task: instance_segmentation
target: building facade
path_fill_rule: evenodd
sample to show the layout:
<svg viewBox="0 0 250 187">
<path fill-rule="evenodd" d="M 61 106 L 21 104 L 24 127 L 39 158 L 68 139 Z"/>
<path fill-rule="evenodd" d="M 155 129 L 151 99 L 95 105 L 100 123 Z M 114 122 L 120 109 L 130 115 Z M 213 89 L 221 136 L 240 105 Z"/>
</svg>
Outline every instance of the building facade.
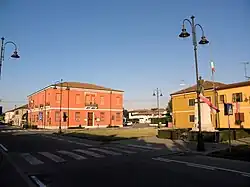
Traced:
<svg viewBox="0 0 250 187">
<path fill-rule="evenodd" d="M 17 107 L 11 110 L 5 112 L 5 123 L 8 124 L 14 125 L 17 126 L 21 126 L 27 121 L 26 119 L 28 108 L 28 104 L 24 104 L 26 105 L 23 105 L 19 107 Z"/>
<path fill-rule="evenodd" d="M 211 120 L 213 125 L 216 129 L 223 128 L 228 128 L 228 116 L 224 116 L 224 103 L 233 103 L 233 115 L 229 117 L 230 125 L 231 128 L 250 128 L 250 81 L 243 82 L 230 84 L 225 84 L 217 82 L 204 81 L 203 86 L 204 92 L 204 96 L 208 98 L 213 104 L 219 108 L 220 112 L 216 114 L 217 113 L 211 113 Z M 196 85 L 171 94 L 173 111 L 172 113 L 173 121 L 173 125 L 178 128 L 191 128 L 194 126 L 195 118 L 195 113 L 196 91 Z"/>
<path fill-rule="evenodd" d="M 40 90 L 28 96 L 29 106 L 29 123 L 32 125 L 36 125 L 40 128 L 56 129 L 60 126 L 63 128 L 76 127 L 80 126 L 88 128 L 96 127 L 119 126 L 123 126 L 123 91 L 119 90 L 116 90 L 92 84 L 73 82 L 63 82 L 55 85 L 51 85 Z"/>
<path fill-rule="evenodd" d="M 130 121 L 137 120 L 138 120 L 139 123 L 146 123 L 150 124 L 151 123 L 151 119 L 154 118 L 158 118 L 158 114 L 160 113 L 159 119 L 160 118 L 165 117 L 165 116 L 167 112 L 167 110 L 165 109 L 159 109 L 159 111 L 158 113 L 158 109 L 142 109 L 140 110 L 135 110 L 129 111 L 129 119 Z"/>
</svg>

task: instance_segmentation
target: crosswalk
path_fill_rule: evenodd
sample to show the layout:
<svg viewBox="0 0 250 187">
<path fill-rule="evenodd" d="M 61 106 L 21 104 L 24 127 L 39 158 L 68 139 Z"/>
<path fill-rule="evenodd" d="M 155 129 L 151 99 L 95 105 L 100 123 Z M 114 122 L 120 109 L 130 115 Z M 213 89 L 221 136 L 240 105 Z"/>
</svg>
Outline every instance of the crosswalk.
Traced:
<svg viewBox="0 0 250 187">
<path fill-rule="evenodd" d="M 16 132 L 24 132 L 29 130 L 26 129 L 8 129 L 4 130 L 0 130 L 1 133 L 5 133 Z"/>
<path fill-rule="evenodd" d="M 120 145 L 116 144 L 118 145 L 109 145 L 101 147 L 94 147 L 78 149 L 68 150 L 59 150 L 51 152 L 47 152 L 45 151 L 41 152 L 29 153 L 20 153 L 19 156 L 23 159 L 29 164 L 34 166 L 46 164 L 46 162 L 63 163 L 73 160 L 79 161 L 82 160 L 87 160 L 93 158 L 101 159 L 102 158 L 113 156 L 119 156 L 131 154 L 134 154 L 145 151 L 152 151 L 159 150 L 162 148 L 143 145 L 133 145 L 135 144 Z"/>
</svg>

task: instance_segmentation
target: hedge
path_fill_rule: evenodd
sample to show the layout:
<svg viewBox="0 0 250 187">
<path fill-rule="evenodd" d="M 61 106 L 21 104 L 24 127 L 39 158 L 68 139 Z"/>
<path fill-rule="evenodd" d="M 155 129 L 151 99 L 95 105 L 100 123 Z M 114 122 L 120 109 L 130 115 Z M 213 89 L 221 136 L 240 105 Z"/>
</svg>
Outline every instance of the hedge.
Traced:
<svg viewBox="0 0 250 187">
<path fill-rule="evenodd" d="M 176 140 L 177 139 L 181 139 L 186 135 L 184 134 L 186 131 L 187 135 L 186 139 L 192 141 L 197 141 L 197 138 L 198 132 L 190 131 L 187 130 L 189 129 L 162 129 L 158 130 L 158 136 L 159 138 Z M 211 132 L 202 132 L 204 142 L 221 142 L 229 140 L 229 131 L 227 130 L 221 130 L 223 131 Z M 250 132 L 242 129 L 239 129 L 235 130 L 231 130 L 231 140 L 236 140 L 241 138 L 250 137 Z"/>
<path fill-rule="evenodd" d="M 158 138 L 169 139 L 175 140 L 180 139 L 181 139 L 182 134 L 186 132 L 187 134 L 188 130 L 189 129 L 161 129 L 163 130 L 158 130 Z"/>
<path fill-rule="evenodd" d="M 156 118 L 151 118 L 151 124 L 159 124 L 160 121 L 162 124 L 167 124 L 168 122 L 167 123 L 167 118 L 163 117 L 165 118 L 158 118 L 160 119 Z"/>
</svg>

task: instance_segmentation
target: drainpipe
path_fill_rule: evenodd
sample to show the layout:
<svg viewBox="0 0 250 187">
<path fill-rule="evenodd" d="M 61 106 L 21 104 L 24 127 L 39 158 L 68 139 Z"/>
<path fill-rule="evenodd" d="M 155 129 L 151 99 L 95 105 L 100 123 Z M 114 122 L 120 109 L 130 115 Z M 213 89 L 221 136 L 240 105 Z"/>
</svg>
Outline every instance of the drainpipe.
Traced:
<svg viewBox="0 0 250 187">
<path fill-rule="evenodd" d="M 112 105 L 112 89 L 110 92 L 110 127 L 112 124 L 112 112 L 111 114 L 112 109 L 111 111 Z"/>
<path fill-rule="evenodd" d="M 46 120 L 46 89 L 44 90 L 45 92 L 45 96 L 44 101 L 45 99 L 44 106 L 44 113 L 43 118 L 44 124 L 44 128 L 45 130 Z"/>
</svg>

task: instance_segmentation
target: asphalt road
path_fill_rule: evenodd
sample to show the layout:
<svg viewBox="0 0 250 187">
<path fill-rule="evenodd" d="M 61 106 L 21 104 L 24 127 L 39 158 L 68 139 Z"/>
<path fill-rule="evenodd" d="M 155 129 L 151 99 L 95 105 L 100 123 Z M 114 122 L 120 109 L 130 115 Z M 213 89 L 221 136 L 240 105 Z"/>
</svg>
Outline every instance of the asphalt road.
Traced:
<svg viewBox="0 0 250 187">
<path fill-rule="evenodd" d="M 162 148 L 157 145 L 131 144 L 126 145 L 112 144 L 101 144 L 97 142 L 65 137 L 59 137 L 54 135 L 41 133 L 24 132 L 16 132 L 0 133 L 0 139 L 1 149 L 6 159 L 1 166 L 1 187 L 12 187 L 33 186 L 38 183 L 54 187 L 65 187 L 72 186 L 76 187 L 89 186 L 144 186 L 159 186 L 182 185 L 195 187 L 196 186 L 242 186 L 250 186 L 250 163 L 246 163 L 235 161 L 231 161 L 187 154 L 180 155 Z"/>
</svg>

